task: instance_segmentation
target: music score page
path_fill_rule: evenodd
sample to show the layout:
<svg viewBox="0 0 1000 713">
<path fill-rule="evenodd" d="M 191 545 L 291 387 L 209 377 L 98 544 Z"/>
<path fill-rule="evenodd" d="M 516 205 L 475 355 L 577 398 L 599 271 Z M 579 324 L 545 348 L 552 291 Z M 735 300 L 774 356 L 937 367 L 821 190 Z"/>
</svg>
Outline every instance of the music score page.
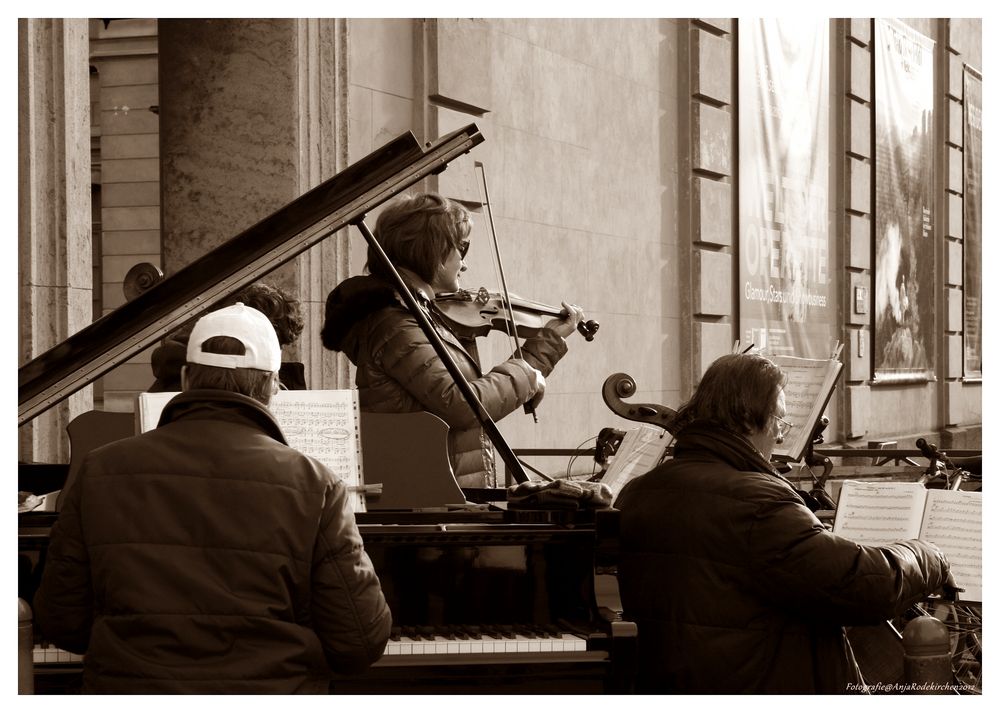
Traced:
<svg viewBox="0 0 1000 713">
<path fill-rule="evenodd" d="M 272 398 L 269 408 L 275 416 L 290 446 L 314 458 L 324 464 L 349 488 L 353 512 L 364 512 L 366 508 L 362 477 L 358 395 L 355 389 L 336 390 L 282 390 Z"/>
<path fill-rule="evenodd" d="M 612 503 L 623 487 L 632 479 L 648 472 L 658 465 L 662 459 L 668 445 L 672 440 L 669 434 L 662 429 L 644 425 L 627 431 L 610 466 L 600 481 L 612 490 Z"/>
<path fill-rule="evenodd" d="M 786 373 L 787 381 L 784 388 L 786 411 L 785 420 L 793 425 L 783 443 L 776 446 L 772 453 L 785 456 L 795 461 L 802 458 L 817 421 L 822 415 L 842 366 L 838 359 L 812 359 L 777 355 L 767 356 Z"/>
<path fill-rule="evenodd" d="M 947 556 L 956 581 L 966 590 L 960 594 L 960 600 L 982 602 L 982 492 L 928 490 L 922 525 L 919 538 L 937 544 Z"/>
<path fill-rule="evenodd" d="M 834 524 L 834 533 L 862 544 L 880 546 L 900 540 L 918 538 L 927 492 L 925 487 L 918 483 L 868 483 L 853 481 L 845 481 L 841 489 Z"/>
<path fill-rule="evenodd" d="M 982 602 L 982 492 L 927 490 L 923 484 L 900 482 L 872 483 L 843 481 L 833 528 L 834 533 L 864 545 L 879 546 L 906 539 L 919 539 L 936 544 L 946 555 L 957 583 L 965 590 L 960 595 L 961 601 Z"/>
</svg>

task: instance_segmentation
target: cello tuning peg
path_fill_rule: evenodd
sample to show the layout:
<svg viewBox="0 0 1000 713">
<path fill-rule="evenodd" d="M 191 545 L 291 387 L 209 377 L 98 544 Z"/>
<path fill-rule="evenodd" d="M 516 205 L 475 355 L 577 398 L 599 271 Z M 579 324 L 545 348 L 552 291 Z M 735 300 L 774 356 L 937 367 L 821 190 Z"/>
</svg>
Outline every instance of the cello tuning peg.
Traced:
<svg viewBox="0 0 1000 713">
<path fill-rule="evenodd" d="M 622 375 L 622 377 L 616 382 L 614 382 L 614 390 L 617 395 L 623 398 L 634 395 L 636 388 L 636 384 L 630 377 Z"/>
</svg>

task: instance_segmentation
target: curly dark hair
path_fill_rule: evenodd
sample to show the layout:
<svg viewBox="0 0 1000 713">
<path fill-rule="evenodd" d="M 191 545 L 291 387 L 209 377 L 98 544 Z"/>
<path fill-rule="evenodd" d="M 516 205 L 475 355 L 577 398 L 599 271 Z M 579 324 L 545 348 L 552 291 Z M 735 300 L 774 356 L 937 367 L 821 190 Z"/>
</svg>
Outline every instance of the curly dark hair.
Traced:
<svg viewBox="0 0 1000 713">
<path fill-rule="evenodd" d="M 244 288 L 230 297 L 222 307 L 239 302 L 258 310 L 268 317 L 276 332 L 280 346 L 290 345 L 298 339 L 304 328 L 304 320 L 300 301 L 283 290 L 269 283 L 257 282 Z"/>
</svg>

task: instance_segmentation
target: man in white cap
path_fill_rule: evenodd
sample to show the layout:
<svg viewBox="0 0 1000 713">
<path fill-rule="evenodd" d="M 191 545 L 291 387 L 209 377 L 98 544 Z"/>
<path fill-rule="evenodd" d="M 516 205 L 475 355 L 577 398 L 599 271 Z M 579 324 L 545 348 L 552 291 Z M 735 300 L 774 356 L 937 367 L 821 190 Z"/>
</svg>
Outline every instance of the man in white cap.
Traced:
<svg viewBox="0 0 1000 713">
<path fill-rule="evenodd" d="M 43 579 L 34 601 L 35 621 L 43 636 L 61 649 L 85 654 L 83 692 L 160 693 L 265 693 L 327 692 L 331 672 L 361 672 L 382 655 L 392 622 L 376 573 L 363 547 L 344 485 L 322 464 L 289 447 L 266 404 L 277 390 L 280 349 L 273 327 L 262 313 L 240 303 L 202 316 L 190 335 L 182 391 L 165 406 L 156 430 L 102 447 L 88 455 L 53 529 Z"/>
</svg>

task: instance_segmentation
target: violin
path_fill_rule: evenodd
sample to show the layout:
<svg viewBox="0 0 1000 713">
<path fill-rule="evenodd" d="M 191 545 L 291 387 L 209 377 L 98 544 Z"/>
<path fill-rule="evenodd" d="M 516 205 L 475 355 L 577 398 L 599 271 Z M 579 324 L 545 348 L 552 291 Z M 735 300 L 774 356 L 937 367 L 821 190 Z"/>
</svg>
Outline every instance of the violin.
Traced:
<svg viewBox="0 0 1000 713">
<path fill-rule="evenodd" d="M 521 298 L 511 294 L 508 301 L 504 295 L 480 287 L 477 291 L 463 290 L 447 293 L 440 293 L 435 296 L 435 304 L 444 320 L 458 336 L 465 338 L 485 336 L 492 330 L 498 330 L 510 335 L 516 334 L 520 337 L 530 337 L 535 335 L 553 318 L 565 317 L 568 313 L 565 309 Z M 577 329 L 587 341 L 592 341 L 600 325 L 594 319 L 577 323 Z"/>
</svg>

